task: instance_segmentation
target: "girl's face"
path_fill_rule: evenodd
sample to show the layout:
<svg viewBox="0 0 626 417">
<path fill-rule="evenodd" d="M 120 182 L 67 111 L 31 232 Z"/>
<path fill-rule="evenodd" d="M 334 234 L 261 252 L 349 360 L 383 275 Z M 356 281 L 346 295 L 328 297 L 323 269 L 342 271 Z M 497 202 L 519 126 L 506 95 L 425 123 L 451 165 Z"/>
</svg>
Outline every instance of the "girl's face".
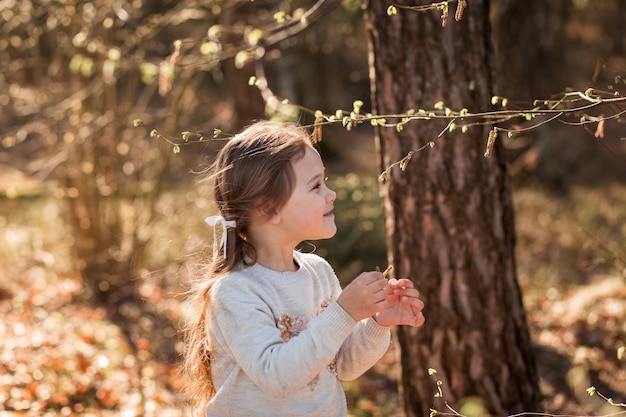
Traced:
<svg viewBox="0 0 626 417">
<path fill-rule="evenodd" d="M 307 147 L 303 158 L 293 163 L 296 182 L 293 192 L 286 204 L 279 211 L 281 222 L 287 235 L 293 237 L 297 244 L 305 240 L 325 239 L 334 236 L 337 230 L 334 219 L 333 204 L 336 198 L 336 193 L 327 187 L 325 180 L 325 168 L 319 155 L 313 148 Z"/>
</svg>

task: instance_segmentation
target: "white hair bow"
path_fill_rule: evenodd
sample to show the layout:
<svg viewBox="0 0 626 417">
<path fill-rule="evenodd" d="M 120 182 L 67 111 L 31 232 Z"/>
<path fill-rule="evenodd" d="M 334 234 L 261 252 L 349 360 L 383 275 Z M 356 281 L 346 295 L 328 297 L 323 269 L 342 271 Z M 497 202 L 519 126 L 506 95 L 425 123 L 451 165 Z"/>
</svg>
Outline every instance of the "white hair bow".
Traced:
<svg viewBox="0 0 626 417">
<path fill-rule="evenodd" d="M 216 246 L 217 236 L 217 229 L 216 225 L 219 223 L 223 228 L 221 240 L 220 245 L 223 248 L 225 260 L 227 256 L 227 229 L 230 227 L 235 228 L 237 223 L 233 220 L 228 221 L 224 217 L 220 215 L 215 216 L 210 216 L 205 219 L 205 222 L 214 228 L 213 233 L 214 233 L 213 250 L 213 257 L 215 258 L 218 253 L 218 247 Z"/>
</svg>

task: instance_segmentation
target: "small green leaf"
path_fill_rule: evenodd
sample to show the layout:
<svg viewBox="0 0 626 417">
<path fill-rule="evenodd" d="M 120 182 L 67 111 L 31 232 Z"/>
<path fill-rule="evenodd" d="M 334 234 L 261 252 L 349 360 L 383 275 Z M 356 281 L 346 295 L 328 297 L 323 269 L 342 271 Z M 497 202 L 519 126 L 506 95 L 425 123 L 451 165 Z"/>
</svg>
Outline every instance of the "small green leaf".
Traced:
<svg viewBox="0 0 626 417">
<path fill-rule="evenodd" d="M 396 15 L 397 13 L 397 9 L 394 5 L 390 5 L 387 9 L 387 13 L 389 16 Z"/>
<path fill-rule="evenodd" d="M 242 69 L 250 59 L 250 58 L 249 54 L 245 51 L 241 51 L 236 54 L 236 55 L 234 59 L 236 69 Z"/>
<path fill-rule="evenodd" d="M 252 46 L 256 46 L 264 36 L 264 34 L 262 30 L 258 28 L 255 28 L 255 29 L 251 31 L 247 34 L 247 38 L 248 44 Z"/>
<path fill-rule="evenodd" d="M 435 142 L 431 141 L 427 144 L 432 148 L 434 148 L 435 144 Z"/>
<path fill-rule="evenodd" d="M 200 49 L 200 53 L 205 56 L 211 56 L 216 54 L 220 52 L 222 48 L 220 42 L 208 41 L 201 44 Z"/>
<path fill-rule="evenodd" d="M 257 81 L 257 80 L 256 76 L 251 76 L 248 81 L 248 85 L 251 86 L 252 86 L 256 85 Z"/>
<path fill-rule="evenodd" d="M 618 360 L 620 360 L 624 359 L 626 352 L 626 347 L 624 346 L 620 346 L 617 350 L 617 356 Z"/>
<path fill-rule="evenodd" d="M 469 126 L 465 125 L 463 126 L 462 127 L 462 133 L 466 133 L 468 131 L 468 127 Z"/>
<path fill-rule="evenodd" d="M 82 54 L 75 54 L 70 61 L 69 66 L 70 72 L 74 74 L 78 73 L 80 70 L 82 63 L 83 58 L 84 58 Z"/>
<path fill-rule="evenodd" d="M 157 65 L 150 63 L 145 62 L 139 65 L 140 73 L 140 77 L 143 83 L 147 85 L 152 84 L 158 74 L 159 70 Z"/>
<path fill-rule="evenodd" d="M 186 143 L 188 141 L 190 136 L 190 132 L 189 131 L 185 131 L 181 133 L 183 139 Z"/>
<path fill-rule="evenodd" d="M 133 125 L 134 127 L 138 127 L 142 125 L 142 120 L 140 119 L 137 119 L 133 120 Z"/>
<path fill-rule="evenodd" d="M 396 127 L 396 131 L 399 133 L 403 131 L 404 127 L 404 125 L 402 124 L 397 124 Z"/>
<path fill-rule="evenodd" d="M 82 32 L 78 32 L 72 39 L 72 44 L 76 47 L 84 47 L 87 43 L 87 37 L 86 33 Z"/>
<path fill-rule="evenodd" d="M 443 101 L 439 101 L 435 103 L 434 106 L 435 109 L 442 110 L 444 107 L 444 103 Z"/>
<path fill-rule="evenodd" d="M 388 173 L 389 172 L 385 171 L 381 173 L 379 177 L 379 182 L 385 182 L 388 176 Z"/>
<path fill-rule="evenodd" d="M 587 387 L 586 392 L 590 395 L 588 396 L 593 396 L 596 392 L 596 388 L 593 386 L 592 386 L 588 388 Z"/>
<path fill-rule="evenodd" d="M 355 100 L 353 103 L 353 109 L 354 113 L 359 114 L 361 109 L 363 105 L 364 104 L 362 100 Z"/>
<path fill-rule="evenodd" d="M 432 376 L 433 375 L 437 374 L 437 370 L 433 368 L 428 368 L 428 375 Z"/>
<path fill-rule="evenodd" d="M 314 114 L 315 118 L 323 117 L 323 112 L 320 110 L 316 110 Z"/>
<path fill-rule="evenodd" d="M 179 154 L 180 152 L 180 146 L 178 145 L 174 145 L 172 150 L 174 154 Z"/>
<path fill-rule="evenodd" d="M 150 135 L 150 137 L 157 137 L 158 135 L 158 133 L 156 129 L 152 129 L 154 130 L 151 130 Z"/>
<path fill-rule="evenodd" d="M 277 23 L 284 23 L 286 19 L 286 15 L 287 16 L 285 11 L 279 11 L 274 14 L 273 17 Z"/>
<path fill-rule="evenodd" d="M 82 61 L 81 60 L 80 73 L 85 77 L 87 77 L 91 76 L 94 70 L 94 61 L 92 58 L 88 57 L 84 57 Z"/>
<path fill-rule="evenodd" d="M 207 36 L 210 40 L 217 41 L 221 35 L 222 30 L 220 25 L 214 25 L 209 28 L 207 32 Z"/>
<path fill-rule="evenodd" d="M 213 131 L 213 137 L 215 138 L 221 135 L 222 134 L 222 130 L 218 128 L 215 128 Z"/>
<path fill-rule="evenodd" d="M 494 105 L 498 104 L 499 100 L 499 97 L 495 95 L 493 96 L 492 96 L 491 100 L 491 104 Z"/>
</svg>

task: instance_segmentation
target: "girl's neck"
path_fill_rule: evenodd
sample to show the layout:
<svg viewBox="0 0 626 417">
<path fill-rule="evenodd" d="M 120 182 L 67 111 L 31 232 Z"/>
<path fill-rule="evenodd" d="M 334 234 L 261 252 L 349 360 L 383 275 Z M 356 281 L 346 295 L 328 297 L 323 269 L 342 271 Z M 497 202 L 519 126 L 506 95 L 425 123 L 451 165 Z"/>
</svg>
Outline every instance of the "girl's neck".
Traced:
<svg viewBox="0 0 626 417">
<path fill-rule="evenodd" d="M 257 263 L 265 267 L 276 271 L 283 272 L 295 272 L 300 268 L 293 257 L 293 251 L 291 251 L 287 254 L 288 253 L 280 253 L 276 252 L 272 253 L 268 253 L 257 249 Z"/>
<path fill-rule="evenodd" d="M 278 227 L 270 221 L 262 220 L 251 222 L 248 239 L 256 251 L 256 261 L 264 267 L 280 272 L 297 271 L 298 267 L 293 258 L 293 252 L 296 246 L 300 242 L 295 242 L 283 234 Z"/>
</svg>

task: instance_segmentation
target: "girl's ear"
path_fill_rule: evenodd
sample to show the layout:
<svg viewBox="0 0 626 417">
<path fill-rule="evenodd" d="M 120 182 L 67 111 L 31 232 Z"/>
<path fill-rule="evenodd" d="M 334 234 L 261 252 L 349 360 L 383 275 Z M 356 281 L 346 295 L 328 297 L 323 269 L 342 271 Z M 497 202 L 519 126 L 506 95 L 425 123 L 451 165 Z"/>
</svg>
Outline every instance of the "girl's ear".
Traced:
<svg viewBox="0 0 626 417">
<path fill-rule="evenodd" d="M 268 223 L 276 225 L 280 223 L 281 221 L 281 216 L 279 212 L 273 211 L 274 214 L 268 216 Z"/>
<path fill-rule="evenodd" d="M 280 223 L 281 216 L 274 208 L 267 204 L 264 204 L 255 209 L 255 212 L 258 217 L 271 224 L 276 224 Z"/>
</svg>

